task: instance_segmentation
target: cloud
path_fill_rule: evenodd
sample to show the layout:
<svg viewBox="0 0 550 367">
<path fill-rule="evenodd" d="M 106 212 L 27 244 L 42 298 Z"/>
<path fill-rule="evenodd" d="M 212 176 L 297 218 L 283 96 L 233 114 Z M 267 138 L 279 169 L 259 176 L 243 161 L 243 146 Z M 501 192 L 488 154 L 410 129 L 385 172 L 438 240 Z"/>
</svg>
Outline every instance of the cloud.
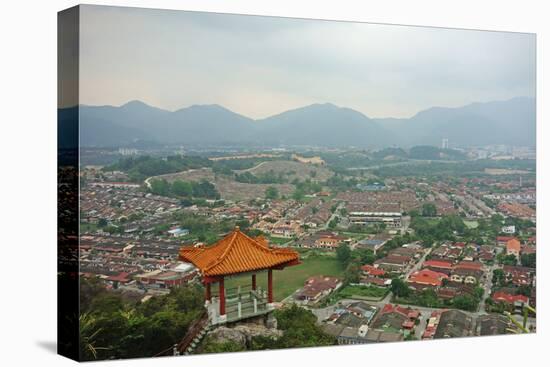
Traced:
<svg viewBox="0 0 550 367">
<path fill-rule="evenodd" d="M 129 100 L 139 99 L 166 109 L 177 109 L 188 105 L 217 103 L 249 117 L 264 117 L 309 103 L 328 102 L 357 109 L 372 117 L 405 117 L 434 105 L 457 106 L 476 101 L 485 101 L 535 95 L 535 36 L 531 34 L 459 30 L 252 16 L 108 7 L 84 6 L 81 18 L 81 92 L 82 104 L 121 104 Z"/>
</svg>

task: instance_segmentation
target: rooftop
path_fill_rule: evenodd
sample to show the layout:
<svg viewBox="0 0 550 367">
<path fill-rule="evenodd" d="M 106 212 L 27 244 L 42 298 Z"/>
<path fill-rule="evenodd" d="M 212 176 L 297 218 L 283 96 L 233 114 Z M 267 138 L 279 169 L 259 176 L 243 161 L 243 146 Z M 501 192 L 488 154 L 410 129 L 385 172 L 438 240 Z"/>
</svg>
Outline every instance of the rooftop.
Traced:
<svg viewBox="0 0 550 367">
<path fill-rule="evenodd" d="M 235 230 L 213 245 L 206 247 L 185 246 L 180 249 L 180 260 L 193 263 L 201 272 L 205 276 L 217 276 L 235 274 L 254 271 L 276 267 L 281 267 L 299 264 L 299 254 L 295 251 L 290 249 L 274 248 L 270 248 L 266 241 L 262 238 L 252 238 L 240 231 L 238 226 Z"/>
</svg>

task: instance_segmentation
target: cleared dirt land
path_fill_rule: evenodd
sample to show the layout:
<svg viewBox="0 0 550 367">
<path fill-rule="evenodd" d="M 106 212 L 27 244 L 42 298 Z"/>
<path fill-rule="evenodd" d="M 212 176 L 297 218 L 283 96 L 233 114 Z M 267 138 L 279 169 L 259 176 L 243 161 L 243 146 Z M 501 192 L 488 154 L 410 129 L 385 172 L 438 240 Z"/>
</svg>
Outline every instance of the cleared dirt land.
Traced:
<svg viewBox="0 0 550 367">
<path fill-rule="evenodd" d="M 291 182 L 296 179 L 303 181 L 309 178 L 314 181 L 324 181 L 331 177 L 333 174 L 330 170 L 322 166 L 319 166 L 292 161 L 287 161 L 282 160 L 278 161 L 265 161 L 256 166 L 246 170 L 234 171 L 237 173 L 241 173 L 248 172 L 256 176 L 260 176 L 271 171 L 278 175 L 281 173 L 285 175 L 289 182 Z"/>
<path fill-rule="evenodd" d="M 220 175 L 216 176 L 210 168 L 205 168 L 201 169 L 191 170 L 181 172 L 154 177 L 156 178 L 162 178 L 170 182 L 177 180 L 192 181 L 200 181 L 204 179 L 214 184 L 220 193 L 222 199 L 236 201 L 250 200 L 258 197 L 263 198 L 268 187 L 272 186 L 277 188 L 280 195 L 290 195 L 294 190 L 293 185 L 287 184 L 250 184 L 237 182 L 230 178 Z"/>
</svg>

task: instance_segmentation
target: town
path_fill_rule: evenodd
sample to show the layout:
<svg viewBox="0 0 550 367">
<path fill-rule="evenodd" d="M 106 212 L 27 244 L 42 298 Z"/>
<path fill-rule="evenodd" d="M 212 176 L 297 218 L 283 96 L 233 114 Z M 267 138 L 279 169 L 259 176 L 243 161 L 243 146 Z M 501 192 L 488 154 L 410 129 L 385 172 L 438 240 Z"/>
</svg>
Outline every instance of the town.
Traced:
<svg viewBox="0 0 550 367">
<path fill-rule="evenodd" d="M 237 229 L 274 249 L 291 249 L 299 254 L 300 264 L 274 273 L 273 303 L 275 310 L 291 310 L 297 307 L 314 315 L 314 325 L 330 344 L 355 344 L 534 332 L 536 328 L 536 212 L 535 163 L 531 150 L 502 147 L 448 148 L 422 147 L 437 153 L 425 159 L 407 156 L 404 149 L 390 148 L 374 151 L 347 149 L 278 149 L 251 151 L 176 151 L 150 152 L 131 149 L 82 151 L 87 163 L 80 171 L 80 275 L 82 284 L 99 284 L 103 291 L 129 298 L 144 305 L 187 286 L 203 287 L 200 269 L 180 258 L 180 249 L 209 247 Z M 182 353 L 243 350 L 236 337 L 222 327 L 193 337 Z M 226 279 L 225 292 L 246 287 L 250 278 L 238 275 Z M 268 289 L 267 280 L 259 274 L 258 289 Z M 259 336 L 277 338 L 273 331 L 257 332 Z M 171 355 L 172 345 L 180 340 L 165 343 Z"/>
</svg>

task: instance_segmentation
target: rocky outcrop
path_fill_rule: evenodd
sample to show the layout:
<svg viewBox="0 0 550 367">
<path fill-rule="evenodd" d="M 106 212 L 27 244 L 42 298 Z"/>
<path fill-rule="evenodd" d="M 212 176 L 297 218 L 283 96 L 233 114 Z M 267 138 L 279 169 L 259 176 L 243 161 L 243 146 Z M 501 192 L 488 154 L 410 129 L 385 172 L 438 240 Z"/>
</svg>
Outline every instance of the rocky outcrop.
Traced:
<svg viewBox="0 0 550 367">
<path fill-rule="evenodd" d="M 253 337 L 260 336 L 268 337 L 276 339 L 281 336 L 282 336 L 283 332 L 274 328 L 268 328 L 262 324 L 250 323 L 238 324 L 234 326 L 226 327 L 228 326 L 220 326 L 209 332 L 208 336 L 210 340 L 221 343 L 231 341 L 244 346 L 248 345 Z"/>
</svg>

